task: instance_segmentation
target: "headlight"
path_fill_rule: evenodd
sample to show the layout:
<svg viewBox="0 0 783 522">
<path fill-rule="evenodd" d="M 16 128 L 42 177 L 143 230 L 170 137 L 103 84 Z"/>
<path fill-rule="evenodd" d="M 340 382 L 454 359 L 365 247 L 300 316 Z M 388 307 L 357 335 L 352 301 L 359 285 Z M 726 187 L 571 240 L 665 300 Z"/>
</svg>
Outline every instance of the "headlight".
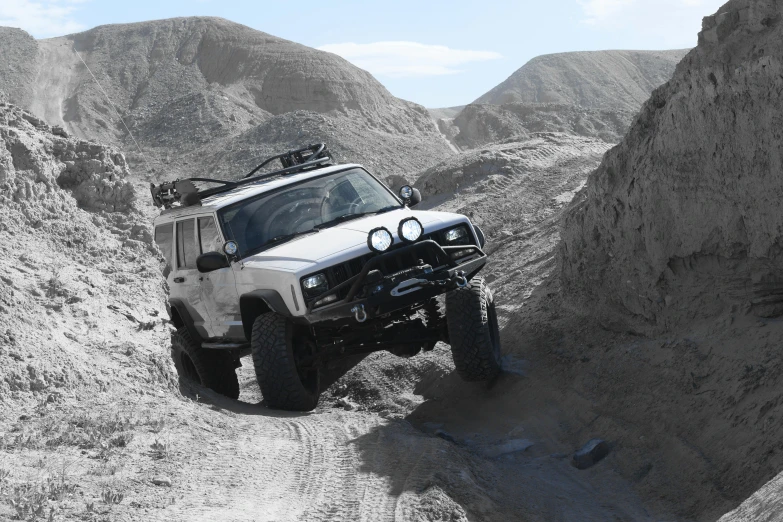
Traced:
<svg viewBox="0 0 783 522">
<path fill-rule="evenodd" d="M 316 274 L 316 275 L 308 277 L 303 280 L 303 285 L 305 289 L 310 290 L 318 287 L 323 285 L 327 285 L 327 280 L 324 274 Z"/>
<path fill-rule="evenodd" d="M 423 232 L 423 225 L 415 218 L 411 217 L 401 221 L 398 228 L 398 234 L 400 238 L 407 242 L 413 242 L 419 239 Z"/>
<path fill-rule="evenodd" d="M 324 273 L 319 273 L 303 278 L 301 281 L 304 295 L 306 299 L 310 299 L 316 297 L 329 289 L 328 281 Z"/>
<path fill-rule="evenodd" d="M 448 230 L 443 234 L 444 242 L 449 245 L 456 245 L 469 244 L 471 243 L 470 238 L 467 227 L 461 224 L 460 226 L 452 228 Z"/>
<path fill-rule="evenodd" d="M 392 244 L 393 238 L 391 234 L 386 228 L 381 227 L 371 230 L 368 236 L 368 247 L 372 250 L 378 252 L 386 251 Z"/>
</svg>

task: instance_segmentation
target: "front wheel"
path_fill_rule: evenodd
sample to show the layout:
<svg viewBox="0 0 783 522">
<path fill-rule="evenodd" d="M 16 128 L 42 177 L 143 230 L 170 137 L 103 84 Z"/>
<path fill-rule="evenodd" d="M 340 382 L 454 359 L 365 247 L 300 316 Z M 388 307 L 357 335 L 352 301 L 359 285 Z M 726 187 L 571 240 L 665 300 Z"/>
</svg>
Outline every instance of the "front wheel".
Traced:
<svg viewBox="0 0 783 522">
<path fill-rule="evenodd" d="M 257 380 L 265 401 L 270 408 L 294 411 L 310 411 L 316 407 L 320 394 L 319 370 L 312 368 L 302 368 L 298 363 L 307 353 L 307 345 L 304 337 L 295 332 L 295 325 L 280 315 L 270 312 L 257 317 L 252 327 L 251 348 Z"/>
<path fill-rule="evenodd" d="M 447 324 L 452 354 L 457 372 L 465 381 L 488 381 L 494 379 L 501 371 L 500 335 L 495 305 L 491 290 L 482 278 L 473 278 L 466 287 L 457 289 L 446 294 Z"/>
</svg>

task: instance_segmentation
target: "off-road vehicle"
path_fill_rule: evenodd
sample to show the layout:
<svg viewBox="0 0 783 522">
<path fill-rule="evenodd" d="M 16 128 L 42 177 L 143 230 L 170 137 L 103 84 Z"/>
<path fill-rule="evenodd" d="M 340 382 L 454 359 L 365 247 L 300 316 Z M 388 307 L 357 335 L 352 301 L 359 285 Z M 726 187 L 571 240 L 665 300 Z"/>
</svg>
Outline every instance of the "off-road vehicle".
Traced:
<svg viewBox="0 0 783 522">
<path fill-rule="evenodd" d="M 492 380 L 500 371 L 499 331 L 492 293 L 483 279 L 476 276 L 486 263 L 483 232 L 462 214 L 410 210 L 422 200 L 418 190 L 404 185 L 397 194 L 358 164 L 334 164 L 324 144 L 318 144 L 269 158 L 237 182 L 193 177 L 150 186 L 155 205 L 166 208 L 154 221 L 155 240 L 168 264 L 164 272 L 170 291 L 170 318 L 177 331 L 172 336 L 172 354 L 178 374 L 235 399 L 240 394 L 236 373 L 240 357 L 251 353 L 259 386 L 268 407 L 290 410 L 312 410 L 318 403 L 324 372 L 353 357 L 383 349 L 405 358 L 433 348 L 439 340 L 450 343 L 456 369 L 465 381 Z M 283 169 L 258 173 L 276 158 L 281 161 Z"/>
</svg>

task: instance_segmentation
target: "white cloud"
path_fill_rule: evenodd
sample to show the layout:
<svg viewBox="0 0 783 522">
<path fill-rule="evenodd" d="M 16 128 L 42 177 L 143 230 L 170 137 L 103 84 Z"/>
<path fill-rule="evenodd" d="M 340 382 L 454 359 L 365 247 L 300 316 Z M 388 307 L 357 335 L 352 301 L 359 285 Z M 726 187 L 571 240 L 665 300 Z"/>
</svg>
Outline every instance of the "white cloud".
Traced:
<svg viewBox="0 0 783 522">
<path fill-rule="evenodd" d="M 44 37 L 63 35 L 83 30 L 85 27 L 74 18 L 74 13 L 80 9 L 80 5 L 90 0 L 0 0 L 0 26 L 7 26 L 20 28 L 39 38 Z"/>
<path fill-rule="evenodd" d="M 501 58 L 501 55 L 495 52 L 452 49 L 441 45 L 430 45 L 405 41 L 388 41 L 364 44 L 350 43 L 329 44 L 319 47 L 318 49 L 336 54 L 346 59 L 355 65 L 368 71 L 374 75 L 392 77 L 414 77 L 447 75 L 461 72 L 459 66 L 471 62 L 491 60 Z"/>
<path fill-rule="evenodd" d="M 633 3 L 635 0 L 583 0 L 578 2 L 582 7 L 585 17 L 583 22 L 592 25 L 599 24 L 608 20 L 619 12 L 625 7 Z"/>
<path fill-rule="evenodd" d="M 583 15 L 582 23 L 597 29 L 615 32 L 631 32 L 655 35 L 662 45 L 682 47 L 696 45 L 696 36 L 701 28 L 701 21 L 703 17 L 714 13 L 727 0 L 578 0 Z"/>
</svg>

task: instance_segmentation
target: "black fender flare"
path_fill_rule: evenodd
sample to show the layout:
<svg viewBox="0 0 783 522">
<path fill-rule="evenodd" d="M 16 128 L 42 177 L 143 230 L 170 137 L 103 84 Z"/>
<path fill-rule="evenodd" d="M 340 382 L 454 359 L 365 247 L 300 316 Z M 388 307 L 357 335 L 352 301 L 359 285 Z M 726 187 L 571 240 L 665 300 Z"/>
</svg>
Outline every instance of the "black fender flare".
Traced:
<svg viewBox="0 0 783 522">
<path fill-rule="evenodd" d="M 185 327 L 190 335 L 195 341 L 200 342 L 202 338 L 195 327 L 193 319 L 187 309 L 183 300 L 179 298 L 170 298 L 168 304 L 170 320 L 177 329 Z"/>
<path fill-rule="evenodd" d="M 253 323 L 258 316 L 264 313 L 270 312 L 274 312 L 286 317 L 291 317 L 292 315 L 281 295 L 277 291 L 265 289 L 266 290 L 254 290 L 241 295 L 239 300 L 240 304 L 240 310 L 244 333 L 247 340 L 251 341 Z"/>
</svg>

